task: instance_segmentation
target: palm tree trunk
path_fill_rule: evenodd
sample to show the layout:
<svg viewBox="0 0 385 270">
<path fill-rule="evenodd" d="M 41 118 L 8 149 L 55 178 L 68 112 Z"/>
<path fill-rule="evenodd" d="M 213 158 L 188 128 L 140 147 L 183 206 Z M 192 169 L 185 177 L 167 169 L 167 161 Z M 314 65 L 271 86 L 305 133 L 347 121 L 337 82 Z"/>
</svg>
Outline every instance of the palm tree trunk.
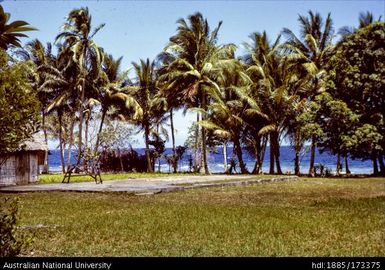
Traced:
<svg viewBox="0 0 385 270">
<path fill-rule="evenodd" d="M 311 148 L 311 154 L 310 161 L 309 172 L 309 176 L 314 177 L 315 175 L 315 170 L 314 166 L 315 162 L 315 156 L 316 144 L 316 140 L 314 136 L 312 137 Z"/>
<path fill-rule="evenodd" d="M 280 149 L 279 140 L 279 136 L 278 132 L 274 132 L 274 137 L 275 153 L 275 158 L 277 170 L 277 174 L 282 174 L 282 172 L 280 164 Z"/>
<path fill-rule="evenodd" d="M 78 140 L 78 150 L 77 161 L 77 165 L 80 165 L 82 152 L 82 136 L 83 118 L 83 107 L 85 99 L 85 79 L 83 79 L 83 83 L 81 89 L 81 96 L 79 114 L 79 121 Z"/>
<path fill-rule="evenodd" d="M 298 149 L 297 148 L 296 146 L 295 151 L 295 156 L 294 163 L 295 161 L 294 172 L 296 176 L 297 174 L 297 177 L 300 173 L 300 159 L 299 157 L 300 153 Z"/>
<path fill-rule="evenodd" d="M 379 173 L 377 161 L 377 155 L 375 151 L 373 151 L 372 155 L 373 169 L 373 173 L 374 175 L 378 175 Z"/>
<path fill-rule="evenodd" d="M 341 164 L 340 157 L 340 152 L 338 152 L 337 155 L 337 160 L 336 171 L 336 175 L 339 176 L 340 176 L 340 169 L 341 167 L 340 162 Z"/>
<path fill-rule="evenodd" d="M 98 151 L 100 140 L 100 136 L 102 131 L 105 118 L 107 111 L 106 109 L 102 109 L 102 115 L 100 124 L 99 129 L 97 135 L 95 146 L 95 151 L 94 149 L 95 155 Z"/>
<path fill-rule="evenodd" d="M 348 161 L 348 156 L 346 153 L 345 158 L 345 162 L 346 174 L 349 175 L 351 174 L 351 172 L 349 168 Z"/>
<path fill-rule="evenodd" d="M 71 165 L 71 158 L 73 142 L 73 133 L 75 124 L 75 120 L 74 118 L 71 124 L 70 131 L 70 135 L 67 156 L 67 171 L 68 171 Z"/>
<path fill-rule="evenodd" d="M 237 136 L 234 140 L 235 149 L 241 171 L 242 174 L 246 174 L 248 173 L 247 169 L 243 160 L 242 151 L 242 150 L 239 139 Z"/>
<path fill-rule="evenodd" d="M 227 143 L 225 140 L 223 143 L 223 156 L 224 168 L 224 172 L 226 173 L 228 169 L 227 160 Z"/>
<path fill-rule="evenodd" d="M 48 139 L 46 125 L 45 121 L 46 119 L 46 113 L 45 115 L 44 110 L 42 110 L 42 122 L 44 137 L 46 145 L 48 145 Z M 42 173 L 46 174 L 49 173 L 48 158 L 48 151 L 45 151 L 44 164 L 43 168 Z"/>
<path fill-rule="evenodd" d="M 198 153 L 199 147 L 199 126 L 200 125 L 196 124 L 195 135 L 195 143 L 194 160 L 195 158 L 194 172 L 198 172 L 200 169 L 200 165 L 197 164 L 200 164 Z M 197 112 L 197 119 L 196 121 L 198 124 L 199 120 L 199 112 Z"/>
<path fill-rule="evenodd" d="M 87 116 L 85 123 L 85 149 L 89 148 L 88 147 L 88 134 L 89 128 L 90 114 L 89 116 L 90 111 L 89 113 L 88 111 Z M 87 161 L 84 158 L 83 163 L 83 165 L 86 171 L 87 171 L 88 167 Z"/>
<path fill-rule="evenodd" d="M 274 157 L 275 153 L 273 135 L 274 134 L 270 133 L 270 147 L 269 145 L 270 149 L 270 165 L 269 174 L 274 174 L 275 172 L 275 166 Z"/>
<path fill-rule="evenodd" d="M 147 163 L 147 172 L 152 172 L 152 168 L 150 152 L 149 145 L 149 137 L 150 129 L 149 131 L 149 126 L 146 122 L 145 127 L 145 151 Z"/>
<path fill-rule="evenodd" d="M 59 143 L 60 155 L 62 171 L 63 175 L 65 172 L 65 168 L 64 151 L 63 145 L 62 128 L 62 112 L 59 111 L 58 113 L 59 129 Z"/>
<path fill-rule="evenodd" d="M 177 173 L 177 166 L 176 153 L 175 136 L 174 131 L 173 114 L 173 110 L 171 107 L 170 112 L 170 119 L 171 135 L 172 139 L 173 155 L 173 172 L 176 173 Z"/>
<path fill-rule="evenodd" d="M 207 161 L 207 153 L 206 134 L 206 128 L 204 127 L 201 128 L 202 134 L 202 153 L 203 159 L 202 157 L 203 163 L 204 173 L 209 175 L 209 171 Z M 202 109 L 206 111 L 207 107 L 206 101 L 207 103 L 207 98 L 205 94 L 203 92 L 202 97 Z M 205 120 L 206 117 L 202 115 L 202 120 Z"/>
</svg>

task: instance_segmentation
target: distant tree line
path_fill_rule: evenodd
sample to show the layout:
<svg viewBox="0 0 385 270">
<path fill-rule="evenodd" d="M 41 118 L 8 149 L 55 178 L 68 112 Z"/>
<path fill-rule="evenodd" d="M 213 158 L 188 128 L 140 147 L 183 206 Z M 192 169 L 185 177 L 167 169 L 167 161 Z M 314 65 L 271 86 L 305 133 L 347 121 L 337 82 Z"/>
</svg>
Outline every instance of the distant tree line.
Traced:
<svg viewBox="0 0 385 270">
<path fill-rule="evenodd" d="M 316 165 L 316 148 L 336 155 L 336 173 L 340 174 L 342 167 L 349 173 L 348 158 L 372 160 L 374 174 L 385 174 L 384 158 L 385 140 L 385 23 L 375 19 L 370 13 L 360 14 L 357 28 L 342 27 L 337 40 L 330 13 L 324 18 L 318 13 L 310 11 L 298 17 L 300 36 L 296 36 L 291 29 L 284 28 L 279 36 L 271 41 L 266 32 L 251 33 L 249 42 L 242 45 L 248 52 L 240 57 L 235 57 L 236 44 L 217 44 L 222 21 L 212 29 L 200 12 L 178 20 L 176 33 L 171 37 L 167 45 L 153 61 L 147 59 L 132 63 L 135 76 L 130 79 L 127 71 L 121 71 L 121 58 L 114 58 L 95 42 L 94 37 L 105 25 L 93 26 L 88 8 L 75 9 L 70 12 L 55 40 L 57 50 L 53 52 L 51 43 L 44 45 L 38 40 L 29 41 L 22 49 L 19 38 L 26 36 L 21 32 L 33 30 L 26 22 L 8 23 L 9 16 L 1 7 L 0 34 L 1 59 L 0 76 L 0 104 L 10 104 L 0 107 L 0 146 L 3 152 L 12 150 L 19 141 L 33 132 L 33 128 L 43 130 L 47 142 L 50 137 L 58 139 L 63 173 L 70 166 L 72 149 L 77 148 L 77 163 L 81 164 L 83 151 L 91 152 L 100 159 L 118 159 L 121 168 L 127 167 L 130 159 L 127 145 L 107 150 L 110 123 L 117 122 L 136 127 L 136 132 L 143 132 L 145 148 L 145 171 L 154 172 L 156 162 L 164 153 L 164 144 L 169 138 L 167 129 L 170 128 L 173 154 L 167 158 L 175 173 L 182 148 L 176 147 L 173 117 L 176 110 L 189 110 L 196 113 L 196 122 L 190 130 L 188 147 L 195 152 L 191 158 L 195 172 L 209 173 L 207 157 L 209 147 L 217 145 L 232 145 L 242 173 L 261 174 L 266 150 L 270 151 L 269 174 L 282 174 L 280 159 L 280 146 L 283 139 L 289 140 L 295 152 L 294 173 L 300 175 L 300 160 L 306 144 L 310 145 L 311 156 L 308 174 L 314 177 Z M 243 159 L 242 149 L 247 149 L 255 159 L 254 168 L 249 172 Z M 13 117 L 23 123 L 14 124 L 6 117 L 17 113 Z M 121 148 L 123 156 L 111 155 Z M 228 153 L 224 153 L 226 170 Z M 25 120 L 26 113 L 32 117 Z M 21 84 L 11 82 L 17 79 Z M 67 149 L 68 157 L 63 156 Z"/>
</svg>

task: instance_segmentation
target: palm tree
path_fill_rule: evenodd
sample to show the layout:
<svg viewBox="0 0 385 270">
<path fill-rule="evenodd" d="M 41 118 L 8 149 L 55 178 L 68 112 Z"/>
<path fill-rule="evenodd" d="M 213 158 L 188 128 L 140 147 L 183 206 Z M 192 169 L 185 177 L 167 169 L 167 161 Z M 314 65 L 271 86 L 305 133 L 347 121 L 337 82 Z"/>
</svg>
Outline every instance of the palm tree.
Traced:
<svg viewBox="0 0 385 270">
<path fill-rule="evenodd" d="M 42 126 L 43 131 L 46 144 L 48 144 L 48 138 L 46 122 L 47 113 L 46 110 L 47 106 L 53 101 L 54 95 L 52 88 L 48 87 L 45 82 L 51 79 L 52 74 L 46 72 L 48 67 L 52 66 L 56 60 L 52 52 L 52 47 L 50 43 L 47 43 L 47 48 L 37 39 L 31 41 L 26 44 L 25 49 L 21 49 L 15 52 L 25 61 L 31 61 L 35 64 L 36 68 L 32 84 L 35 90 L 38 94 L 39 99 L 41 104 Z M 45 158 L 43 173 L 48 173 L 48 153 L 46 153 Z"/>
<path fill-rule="evenodd" d="M 91 25 L 91 16 L 89 13 L 88 8 L 73 9 L 67 17 L 67 21 L 63 26 L 63 30 L 56 38 L 56 42 L 64 39 L 64 46 L 68 48 L 67 52 L 72 56 L 72 60 L 75 64 L 77 68 L 77 78 L 75 87 L 78 91 L 80 96 L 79 105 L 79 117 L 78 140 L 78 164 L 80 163 L 82 148 L 82 133 L 84 111 L 86 102 L 86 96 L 87 82 L 90 83 L 98 78 L 101 72 L 100 66 L 103 61 L 103 50 L 97 45 L 93 39 L 97 32 L 104 27 L 104 23 L 92 30 Z"/>
<path fill-rule="evenodd" d="M 291 60 L 302 67 L 302 76 L 306 76 L 309 83 L 307 90 L 302 93 L 301 98 L 313 99 L 315 95 L 323 91 L 324 90 L 325 68 L 331 56 L 333 47 L 332 45 L 333 29 L 331 17 L 329 13 L 324 23 L 320 14 L 309 11 L 308 13 L 308 17 L 300 15 L 298 19 L 300 27 L 301 38 L 298 38 L 290 29 L 284 28 L 282 32 L 286 37 L 285 47 L 291 55 Z M 314 135 L 311 140 L 311 156 L 309 170 L 309 175 L 314 175 L 315 152 L 317 141 L 316 135 Z"/>
<path fill-rule="evenodd" d="M 95 145 L 95 155 L 99 150 L 100 140 L 100 136 L 102 132 L 105 118 L 109 109 L 113 107 L 129 112 L 131 119 L 136 120 L 142 117 L 143 111 L 140 106 L 132 96 L 128 94 L 128 88 L 124 86 L 126 73 L 121 73 L 120 69 L 122 58 L 114 59 L 112 55 L 105 54 L 102 67 L 103 73 L 97 85 L 97 95 L 95 99 L 90 99 L 90 103 L 95 103 L 100 105 L 101 114 L 101 118 Z"/>
<path fill-rule="evenodd" d="M 278 174 L 282 174 L 280 163 L 280 139 L 282 135 L 287 128 L 292 115 L 293 107 L 298 98 L 296 94 L 292 90 L 295 79 L 290 63 L 286 57 L 279 53 L 279 45 L 280 35 L 271 46 L 266 33 L 266 32 L 261 33 L 254 33 L 251 35 L 252 43 L 245 45 L 249 52 L 245 57 L 245 62 L 249 66 L 247 70 L 249 75 L 253 82 L 250 94 L 247 100 L 251 108 L 250 112 L 257 113 L 261 116 L 264 124 L 257 133 L 261 136 L 269 134 L 270 140 L 270 168 L 269 173 L 274 174 L 276 165 Z"/>
<path fill-rule="evenodd" d="M 212 69 L 216 62 L 227 57 L 234 52 L 235 46 L 231 45 L 217 46 L 218 33 L 222 22 L 211 32 L 207 20 L 203 18 L 202 13 L 195 13 L 186 19 L 180 19 L 176 22 L 178 23 L 177 33 L 171 37 L 168 45 L 164 50 L 174 56 L 175 60 L 170 63 L 168 67 L 166 76 L 169 84 L 165 91 L 181 92 L 184 103 L 191 107 L 199 107 L 205 111 L 209 102 L 207 92 L 211 88 L 220 89 L 211 76 Z M 204 126 L 201 130 L 202 143 L 203 167 L 206 174 L 209 174 L 206 152 L 206 130 Z M 199 113 L 197 118 L 199 121 Z M 202 116 L 203 121 L 205 116 Z"/>
<path fill-rule="evenodd" d="M 131 87 L 128 93 L 133 96 L 142 109 L 143 113 L 141 118 L 135 121 L 144 132 L 145 146 L 145 151 L 147 163 L 147 172 L 152 172 L 153 170 L 150 151 L 150 136 L 152 132 L 155 132 L 157 125 L 162 118 L 166 111 L 167 107 L 166 99 L 160 95 L 157 76 L 155 68 L 155 62 L 148 59 L 145 61 L 141 59 L 139 63 L 133 62 L 134 69 L 136 77 L 134 83 L 134 87 Z"/>
<path fill-rule="evenodd" d="M 213 101 L 212 103 L 208 105 L 208 110 L 204 114 L 208 116 L 207 120 L 203 120 L 198 123 L 202 126 L 213 131 L 215 135 L 225 140 L 231 140 L 234 145 L 234 150 L 237 156 L 240 165 L 241 173 L 248 173 L 246 166 L 243 160 L 241 143 L 240 141 L 242 132 L 244 128 L 245 124 L 243 117 L 246 107 L 246 103 L 239 99 L 239 93 L 246 91 L 251 82 L 249 78 L 246 74 L 240 61 L 235 59 L 229 59 L 226 66 L 221 66 L 215 70 L 217 73 L 217 81 L 220 87 L 219 93 L 214 87 L 208 92 Z M 226 149 L 226 143 L 223 148 Z"/>
<path fill-rule="evenodd" d="M 21 47 L 20 40 L 19 38 L 24 37 L 29 37 L 22 32 L 38 30 L 29 26 L 28 22 L 18 20 L 8 24 L 11 16 L 10 13 L 6 13 L 0 4 L 0 48 L 6 50 L 12 45 L 17 47 Z"/>
<path fill-rule="evenodd" d="M 340 28 L 338 32 L 341 36 L 343 41 L 347 36 L 348 36 L 352 34 L 357 31 L 357 30 L 365 27 L 373 23 L 381 21 L 381 16 L 376 20 L 375 20 L 373 15 L 371 12 L 367 11 L 366 13 L 361 12 L 359 15 L 359 19 L 358 20 L 359 22 L 358 29 L 354 27 L 346 26 Z"/>
</svg>

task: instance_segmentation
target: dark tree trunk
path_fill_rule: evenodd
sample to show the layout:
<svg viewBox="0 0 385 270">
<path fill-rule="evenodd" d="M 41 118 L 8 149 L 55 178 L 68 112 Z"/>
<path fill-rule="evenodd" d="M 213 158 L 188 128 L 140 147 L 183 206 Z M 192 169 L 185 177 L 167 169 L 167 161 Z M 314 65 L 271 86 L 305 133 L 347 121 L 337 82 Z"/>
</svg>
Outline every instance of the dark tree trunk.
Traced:
<svg viewBox="0 0 385 270">
<path fill-rule="evenodd" d="M 88 137 L 89 125 L 90 117 L 89 113 L 91 112 L 88 112 L 87 115 L 87 117 L 85 121 L 85 149 L 89 148 L 88 147 Z M 87 171 L 88 167 L 87 160 L 84 159 L 83 161 L 83 165 L 86 171 Z"/>
<path fill-rule="evenodd" d="M 206 133 L 206 128 L 204 127 L 201 128 L 202 136 L 202 157 L 204 172 L 205 174 L 209 174 L 209 171 L 207 161 L 207 152 Z M 202 97 L 202 109 L 205 110 L 207 109 L 207 103 L 206 105 L 207 99 L 207 98 L 205 94 L 203 92 Z M 202 114 L 202 120 L 205 120 L 205 118 Z"/>
<path fill-rule="evenodd" d="M 312 138 L 311 147 L 311 152 L 310 161 L 309 172 L 309 176 L 314 177 L 315 175 L 315 166 L 314 168 L 315 162 L 315 155 L 316 145 L 316 141 L 315 137 Z"/>
<path fill-rule="evenodd" d="M 46 119 L 46 113 L 45 115 L 44 110 L 42 110 L 42 122 L 44 137 L 46 145 L 48 145 L 48 139 L 46 125 L 45 121 Z M 48 151 L 45 151 L 44 161 L 44 165 L 43 168 L 42 173 L 46 174 L 49 173 L 48 156 Z"/>
<path fill-rule="evenodd" d="M 60 112 L 58 112 L 59 130 L 59 143 L 60 155 L 62 171 L 63 175 L 65 172 L 65 168 L 64 151 L 63 143 L 62 130 L 62 113 Z"/>
<path fill-rule="evenodd" d="M 295 151 L 295 155 L 294 164 L 295 162 L 294 171 L 295 175 L 300 175 L 300 152 L 298 148 L 296 148 Z"/>
<path fill-rule="evenodd" d="M 70 131 L 70 136 L 67 155 L 67 171 L 68 171 L 71 165 L 72 148 L 73 144 L 73 133 L 75 124 L 75 120 L 74 118 L 71 124 Z M 74 117 L 75 119 L 75 116 Z"/>
<path fill-rule="evenodd" d="M 274 142 L 275 148 L 275 157 L 277 172 L 277 174 L 282 174 L 282 172 L 280 164 L 280 152 L 279 137 L 278 132 L 274 132 Z"/>
<path fill-rule="evenodd" d="M 346 174 L 349 175 L 351 174 L 349 167 L 348 161 L 348 157 L 349 156 L 345 155 L 345 164 Z"/>
<path fill-rule="evenodd" d="M 97 135 L 95 146 L 95 151 L 94 149 L 95 154 L 98 153 L 98 150 L 100 142 L 100 135 L 102 131 L 105 118 L 107 111 L 106 109 L 102 109 L 102 115 L 100 124 L 99 129 Z"/>
<path fill-rule="evenodd" d="M 152 168 L 153 168 L 151 160 L 149 145 L 149 137 L 150 129 L 149 131 L 149 126 L 146 122 L 145 127 L 145 151 L 147 163 L 147 172 L 152 172 Z"/>
<path fill-rule="evenodd" d="M 239 138 L 235 138 L 234 140 L 235 150 L 239 163 L 240 169 L 242 174 L 246 174 L 248 173 L 247 169 L 243 160 L 242 151 L 242 149 L 240 143 Z"/>
<path fill-rule="evenodd" d="M 83 107 L 85 99 L 85 79 L 83 79 L 83 83 L 81 89 L 81 96 L 79 114 L 79 121 L 78 140 L 78 150 L 77 161 L 77 165 L 80 165 L 82 153 L 82 136 L 83 118 Z"/>
<path fill-rule="evenodd" d="M 275 149 L 273 135 L 274 134 L 270 133 L 270 163 L 269 174 L 274 174 L 275 172 L 275 157 L 274 159 L 275 153 Z"/>
<path fill-rule="evenodd" d="M 173 155 L 173 172 L 176 173 L 177 173 L 177 166 L 178 166 L 176 158 L 176 153 L 175 136 L 174 131 L 173 114 L 173 110 L 171 107 L 170 112 L 170 119 L 171 135 L 172 139 Z"/>
<path fill-rule="evenodd" d="M 379 173 L 379 171 L 377 161 L 377 155 L 375 151 L 373 151 L 372 155 L 373 169 L 373 173 L 374 175 L 378 175 Z"/>
<path fill-rule="evenodd" d="M 339 176 L 340 176 L 340 171 L 341 165 L 340 154 L 338 151 L 337 156 L 337 160 L 336 171 L 336 175 Z"/>
</svg>

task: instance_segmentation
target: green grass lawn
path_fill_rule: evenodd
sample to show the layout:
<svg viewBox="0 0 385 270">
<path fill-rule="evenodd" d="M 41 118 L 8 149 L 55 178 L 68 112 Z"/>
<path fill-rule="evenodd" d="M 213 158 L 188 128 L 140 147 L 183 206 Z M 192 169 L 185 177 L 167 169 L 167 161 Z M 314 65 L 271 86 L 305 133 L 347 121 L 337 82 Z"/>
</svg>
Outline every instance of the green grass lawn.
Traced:
<svg viewBox="0 0 385 270">
<path fill-rule="evenodd" d="M 198 175 L 191 173 L 180 173 L 176 174 L 166 173 L 101 173 L 101 177 L 103 181 L 129 179 L 146 178 L 163 177 L 179 175 Z M 45 174 L 39 175 L 39 183 L 61 183 L 65 174 L 59 173 L 57 174 Z M 71 177 L 70 182 L 79 182 L 94 181 L 91 176 L 72 174 L 77 177 Z"/>
<path fill-rule="evenodd" d="M 26 251 L 24 255 L 43 256 L 385 256 L 385 178 L 329 179 L 316 178 L 312 179 L 302 178 L 297 181 L 258 184 L 251 186 L 193 190 L 149 196 L 136 196 L 123 193 L 84 193 L 54 192 L 50 193 L 0 194 L 0 196 L 19 196 L 21 204 L 21 225 L 30 226 L 41 224 L 53 226 L 30 229 L 36 236 L 31 251 Z"/>
</svg>

